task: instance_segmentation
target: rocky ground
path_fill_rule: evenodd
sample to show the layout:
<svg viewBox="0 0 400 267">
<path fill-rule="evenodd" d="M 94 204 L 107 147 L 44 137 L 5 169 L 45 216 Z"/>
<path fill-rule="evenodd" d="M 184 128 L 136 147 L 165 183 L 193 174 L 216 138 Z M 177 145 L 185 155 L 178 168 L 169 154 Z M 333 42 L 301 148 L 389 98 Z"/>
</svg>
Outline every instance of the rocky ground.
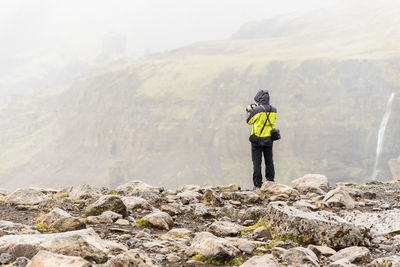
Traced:
<svg viewBox="0 0 400 267">
<path fill-rule="evenodd" d="M 13 266 L 105 266 L 109 267 L 126 266 L 339 266 L 400 266 L 400 204 L 400 182 L 385 183 L 373 181 L 366 184 L 337 184 L 329 187 L 327 178 L 322 175 L 309 174 L 293 181 L 290 187 L 279 183 L 267 182 L 257 191 L 242 190 L 236 185 L 214 187 L 184 186 L 174 191 L 151 186 L 139 181 L 133 181 L 114 189 L 98 188 L 88 185 L 67 188 L 61 191 L 46 189 L 26 188 L 10 192 L 0 188 L 0 265 Z"/>
</svg>

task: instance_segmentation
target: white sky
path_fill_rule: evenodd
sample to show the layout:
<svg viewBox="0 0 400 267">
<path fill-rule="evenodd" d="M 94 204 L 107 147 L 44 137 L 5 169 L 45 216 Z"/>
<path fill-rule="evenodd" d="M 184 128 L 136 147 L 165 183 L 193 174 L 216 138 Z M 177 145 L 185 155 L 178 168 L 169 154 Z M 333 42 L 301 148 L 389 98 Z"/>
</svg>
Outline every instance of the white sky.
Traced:
<svg viewBox="0 0 400 267">
<path fill-rule="evenodd" d="M 273 16 L 298 11 L 309 11 L 337 4 L 343 0 L 283 0 L 279 1 L 263 0 L 130 0 L 56 0 L 1 0 L 0 5 L 0 27 L 1 45 L 6 50 L 20 48 L 24 51 L 48 49 L 58 51 L 57 46 L 64 54 L 69 52 L 81 54 L 99 49 L 103 35 L 111 31 L 127 35 L 128 51 L 130 55 L 136 55 L 147 50 L 154 52 L 175 48 L 198 41 L 226 39 L 242 25 L 249 21 L 266 19 Z"/>
</svg>

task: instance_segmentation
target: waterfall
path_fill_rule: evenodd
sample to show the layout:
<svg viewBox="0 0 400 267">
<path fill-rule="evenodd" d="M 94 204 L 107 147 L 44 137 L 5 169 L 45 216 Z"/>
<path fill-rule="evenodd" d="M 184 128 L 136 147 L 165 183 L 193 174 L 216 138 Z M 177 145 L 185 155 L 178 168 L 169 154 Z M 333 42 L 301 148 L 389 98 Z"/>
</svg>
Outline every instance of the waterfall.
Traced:
<svg viewBox="0 0 400 267">
<path fill-rule="evenodd" d="M 383 146 L 385 132 L 387 124 L 391 114 L 393 100 L 396 93 L 392 93 L 388 101 L 386 106 L 386 110 L 382 120 L 380 124 L 378 135 L 377 145 L 376 150 L 376 154 L 374 167 L 372 176 L 372 180 L 377 178 L 378 170 L 378 165 L 379 159 L 381 155 Z"/>
</svg>

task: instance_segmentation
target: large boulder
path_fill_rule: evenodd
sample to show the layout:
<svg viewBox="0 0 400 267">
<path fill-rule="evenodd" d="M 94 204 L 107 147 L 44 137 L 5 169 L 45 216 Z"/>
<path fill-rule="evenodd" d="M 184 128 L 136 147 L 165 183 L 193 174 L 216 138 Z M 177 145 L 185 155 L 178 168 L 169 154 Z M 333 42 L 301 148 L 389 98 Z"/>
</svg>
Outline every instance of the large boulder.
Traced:
<svg viewBox="0 0 400 267">
<path fill-rule="evenodd" d="M 144 221 L 151 224 L 153 227 L 164 230 L 169 230 L 173 227 L 174 223 L 172 218 L 168 213 L 160 211 L 156 211 L 143 217 L 143 221 Z"/>
<path fill-rule="evenodd" d="M 124 216 L 124 217 L 128 215 L 127 209 L 124 203 L 121 199 L 120 197 L 113 195 L 104 195 L 106 196 L 101 196 L 98 200 L 93 203 L 86 208 L 85 215 L 87 215 L 94 216 L 99 215 L 105 211 L 109 210 L 120 214 Z"/>
<path fill-rule="evenodd" d="M 260 192 L 267 194 L 269 197 L 274 196 L 281 195 L 285 195 L 289 197 L 293 195 L 297 195 L 298 193 L 298 191 L 286 185 L 280 184 L 275 182 L 267 181 L 265 182 L 264 182 L 260 190 L 262 191 Z"/>
<path fill-rule="evenodd" d="M 5 201 L 7 204 L 16 205 L 34 205 L 38 204 L 42 201 L 48 197 L 45 193 L 43 193 L 41 189 L 35 188 L 23 188 L 15 191 L 8 196 Z"/>
<path fill-rule="evenodd" d="M 322 202 L 324 204 L 329 207 L 344 207 L 348 209 L 353 209 L 355 206 L 355 202 L 354 200 L 348 192 L 343 188 L 339 186 L 333 190 L 329 191 L 325 196 Z"/>
<path fill-rule="evenodd" d="M 232 259 L 236 256 L 240 254 L 240 250 L 239 250 L 228 242 L 228 241 L 222 238 L 219 238 L 208 232 L 201 232 L 196 234 L 196 235 L 192 241 L 191 245 L 187 252 L 188 255 L 199 254 L 203 255 L 207 258 L 209 258 L 224 262 L 228 261 Z"/>
<path fill-rule="evenodd" d="M 265 266 L 272 267 L 280 267 L 281 265 L 277 263 L 277 261 L 272 254 L 266 254 L 268 255 L 260 256 L 254 256 L 252 257 L 241 265 L 239 266 L 244 267 L 267 267 Z"/>
<path fill-rule="evenodd" d="M 337 216 L 333 213 L 324 211 L 314 212 L 306 212 L 299 210 L 292 206 L 288 206 L 283 202 L 271 202 L 267 207 L 267 215 L 262 218 L 268 227 L 272 227 L 276 234 L 284 234 L 298 240 L 302 243 L 307 244 L 325 245 L 335 249 L 349 247 L 347 246 L 369 245 L 370 233 L 366 227 L 354 225 Z"/>
<path fill-rule="evenodd" d="M 74 186 L 72 189 L 69 193 L 69 198 L 72 200 L 93 199 L 99 197 L 101 194 L 100 190 L 92 186 L 87 184 L 82 184 L 84 185 Z"/>
<path fill-rule="evenodd" d="M 291 184 L 293 188 L 297 189 L 297 190 L 303 194 L 305 194 L 310 192 L 323 193 L 329 190 L 329 185 L 327 177 L 323 175 L 317 174 L 307 174 L 303 176 L 303 177 L 293 180 Z"/>
<path fill-rule="evenodd" d="M 78 230 L 82 229 L 86 227 L 84 223 L 78 218 L 73 217 L 67 212 L 61 209 L 57 208 L 55 208 L 47 214 L 44 217 L 40 222 L 40 224 L 46 225 L 47 227 L 55 229 L 55 230 L 63 232 L 64 231 L 69 231 Z"/>
<path fill-rule="evenodd" d="M 108 251 L 107 247 L 101 239 L 92 228 L 81 230 L 62 233 L 48 234 L 18 235 L 9 235 L 0 237 L 0 254 L 6 252 L 11 254 L 14 260 L 18 257 L 26 257 L 30 259 L 34 256 L 41 250 L 45 250 L 56 253 L 69 256 L 78 256 L 90 261 L 96 261 L 98 264 L 107 261 L 107 255 Z"/>
<path fill-rule="evenodd" d="M 135 197 L 129 196 L 131 197 L 121 197 L 121 199 L 124 203 L 126 206 L 128 210 L 138 209 L 139 208 L 146 209 L 150 209 L 151 207 L 151 206 L 148 202 L 148 201 L 143 198 L 139 197 Z"/>
<path fill-rule="evenodd" d="M 26 267 L 39 267 L 43 266 L 48 267 L 89 267 L 93 265 L 89 263 L 89 262 L 80 257 L 72 256 L 67 256 L 53 253 L 43 250 L 41 250 L 33 257 Z"/>
<path fill-rule="evenodd" d="M 213 223 L 212 223 L 209 228 L 211 232 L 217 236 L 236 236 L 240 234 L 242 230 L 242 227 L 239 225 L 235 223 L 227 221 L 217 221 Z"/>
</svg>

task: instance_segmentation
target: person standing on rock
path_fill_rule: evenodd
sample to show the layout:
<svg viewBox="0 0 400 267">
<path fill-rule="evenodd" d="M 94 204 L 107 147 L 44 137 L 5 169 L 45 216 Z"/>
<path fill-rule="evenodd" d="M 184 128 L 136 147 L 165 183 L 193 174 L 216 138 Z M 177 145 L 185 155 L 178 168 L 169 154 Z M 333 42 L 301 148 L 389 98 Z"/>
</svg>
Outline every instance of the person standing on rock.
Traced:
<svg viewBox="0 0 400 267">
<path fill-rule="evenodd" d="M 254 98 L 256 104 L 251 104 L 246 108 L 247 114 L 247 123 L 252 126 L 250 136 L 251 147 L 253 167 L 253 179 L 254 189 L 260 188 L 262 184 L 262 174 L 261 170 L 262 154 L 264 154 L 265 167 L 266 181 L 274 181 L 275 175 L 273 156 L 273 141 L 271 137 L 271 130 L 275 128 L 277 113 L 276 108 L 270 105 L 270 101 L 269 92 L 266 90 L 259 90 Z"/>
</svg>

